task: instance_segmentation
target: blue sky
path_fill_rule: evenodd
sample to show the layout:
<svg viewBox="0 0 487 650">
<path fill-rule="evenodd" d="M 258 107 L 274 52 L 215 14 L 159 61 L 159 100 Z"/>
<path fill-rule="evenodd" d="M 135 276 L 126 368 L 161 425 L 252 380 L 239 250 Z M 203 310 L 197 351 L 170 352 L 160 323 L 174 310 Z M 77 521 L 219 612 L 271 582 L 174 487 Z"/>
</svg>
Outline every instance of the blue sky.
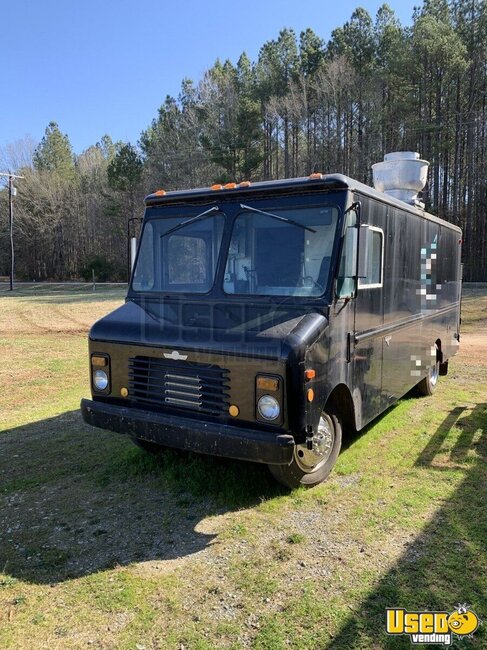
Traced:
<svg viewBox="0 0 487 650">
<path fill-rule="evenodd" d="M 253 61 L 264 41 L 276 38 L 282 27 L 293 27 L 297 33 L 309 26 L 324 38 L 328 38 L 332 30 L 345 22 L 357 6 L 363 6 L 374 16 L 382 2 L 369 0 L 341 0 L 337 2 L 322 0 L 250 0 L 234 4 L 218 0 L 207 3 L 188 0 L 179 3 L 150 0 L 17 0 L 8 3 L 4 0 L 0 4 L 1 27 L 0 54 L 2 65 L 2 78 L 0 84 L 0 147 L 28 135 L 39 141 L 48 123 L 53 119 L 69 137 L 75 151 L 79 153 L 107 133 L 115 140 L 137 141 L 141 131 L 149 125 L 167 94 L 177 95 L 183 77 L 198 80 L 217 57 L 235 62 L 244 49 Z M 421 4 L 419 0 L 390 0 L 390 4 L 403 24 L 410 24 L 414 5 Z"/>
</svg>

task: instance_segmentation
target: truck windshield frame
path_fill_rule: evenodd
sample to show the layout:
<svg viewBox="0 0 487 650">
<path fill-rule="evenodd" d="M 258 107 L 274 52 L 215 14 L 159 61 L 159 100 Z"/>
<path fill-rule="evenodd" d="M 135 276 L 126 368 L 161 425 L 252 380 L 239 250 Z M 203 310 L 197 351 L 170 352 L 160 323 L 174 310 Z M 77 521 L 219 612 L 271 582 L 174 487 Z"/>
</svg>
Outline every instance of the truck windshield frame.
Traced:
<svg viewBox="0 0 487 650">
<path fill-rule="evenodd" d="M 341 239 L 341 224 L 346 192 L 327 192 L 322 195 L 307 194 L 263 196 L 246 196 L 244 200 L 225 200 L 209 203 L 160 205 L 147 208 L 127 298 L 131 300 L 151 300 L 164 295 L 169 299 L 198 299 L 215 298 L 219 300 L 245 302 L 321 303 L 323 299 L 330 298 L 333 286 L 331 275 L 337 264 Z M 292 271 L 297 277 L 293 286 L 289 282 L 284 291 L 275 286 L 268 290 L 255 290 L 240 283 L 233 286 L 229 262 L 236 253 L 244 260 L 245 251 L 238 252 L 235 240 L 236 224 L 241 224 L 246 215 L 260 224 L 258 236 L 271 233 L 278 245 L 281 240 L 289 244 L 288 256 L 293 255 Z M 185 265 L 185 282 L 169 283 L 160 276 L 165 263 L 153 242 L 180 236 L 197 235 L 199 230 L 210 230 L 218 223 L 218 237 L 214 239 L 210 277 L 199 277 L 200 282 L 190 282 L 189 278 L 194 265 Z M 279 255 L 273 255 L 273 268 L 264 269 L 264 275 L 277 277 L 279 269 L 289 271 L 285 255 L 279 248 Z M 299 251 L 296 241 L 318 237 L 326 244 L 326 251 L 318 261 L 319 245 L 313 249 L 302 245 Z M 259 244 L 260 249 L 255 261 L 267 257 L 266 245 Z M 309 262 L 304 252 L 309 250 L 317 258 Z M 314 269 L 313 273 L 308 272 L 308 266 Z M 151 263 L 149 249 L 154 259 Z M 312 214 L 311 220 L 304 216 Z M 150 244 L 150 232 L 153 240 Z"/>
</svg>

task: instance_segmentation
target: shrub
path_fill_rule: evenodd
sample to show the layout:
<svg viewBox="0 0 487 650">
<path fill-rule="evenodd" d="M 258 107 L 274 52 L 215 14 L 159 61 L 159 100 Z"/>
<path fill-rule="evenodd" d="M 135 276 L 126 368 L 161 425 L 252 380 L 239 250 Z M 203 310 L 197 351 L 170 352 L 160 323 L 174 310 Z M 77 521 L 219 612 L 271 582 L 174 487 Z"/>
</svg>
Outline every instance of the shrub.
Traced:
<svg viewBox="0 0 487 650">
<path fill-rule="evenodd" d="M 91 259 L 81 271 L 81 274 L 84 280 L 88 282 L 92 280 L 94 270 L 95 280 L 100 282 L 113 281 L 116 275 L 118 275 L 113 263 L 101 256 L 96 256 Z"/>
</svg>

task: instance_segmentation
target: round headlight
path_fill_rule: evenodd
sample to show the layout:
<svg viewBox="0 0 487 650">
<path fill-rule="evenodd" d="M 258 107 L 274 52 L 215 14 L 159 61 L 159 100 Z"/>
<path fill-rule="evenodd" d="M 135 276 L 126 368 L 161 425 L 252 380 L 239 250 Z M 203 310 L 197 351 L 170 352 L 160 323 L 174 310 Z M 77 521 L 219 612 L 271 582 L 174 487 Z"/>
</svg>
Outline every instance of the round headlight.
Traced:
<svg viewBox="0 0 487 650">
<path fill-rule="evenodd" d="M 95 370 L 93 377 L 93 382 L 96 389 L 102 391 L 106 389 L 108 385 L 108 377 L 106 372 L 102 370 Z"/>
<path fill-rule="evenodd" d="M 278 418 L 280 414 L 280 406 L 277 400 L 273 397 L 269 395 L 264 395 L 259 399 L 258 404 L 258 412 L 264 419 L 269 420 L 274 420 Z"/>
</svg>

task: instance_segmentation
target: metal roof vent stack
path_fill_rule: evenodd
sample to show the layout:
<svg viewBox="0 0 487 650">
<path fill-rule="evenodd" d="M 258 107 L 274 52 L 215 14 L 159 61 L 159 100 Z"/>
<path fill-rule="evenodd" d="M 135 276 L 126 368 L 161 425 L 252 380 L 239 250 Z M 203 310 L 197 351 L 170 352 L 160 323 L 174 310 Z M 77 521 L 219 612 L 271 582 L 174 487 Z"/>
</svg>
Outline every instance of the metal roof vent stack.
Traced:
<svg viewBox="0 0 487 650">
<path fill-rule="evenodd" d="M 418 152 L 393 152 L 385 155 L 383 162 L 372 164 L 374 188 L 390 196 L 415 206 L 425 208 L 424 204 L 418 198 L 418 193 L 426 186 L 429 161 L 421 160 Z"/>
</svg>

